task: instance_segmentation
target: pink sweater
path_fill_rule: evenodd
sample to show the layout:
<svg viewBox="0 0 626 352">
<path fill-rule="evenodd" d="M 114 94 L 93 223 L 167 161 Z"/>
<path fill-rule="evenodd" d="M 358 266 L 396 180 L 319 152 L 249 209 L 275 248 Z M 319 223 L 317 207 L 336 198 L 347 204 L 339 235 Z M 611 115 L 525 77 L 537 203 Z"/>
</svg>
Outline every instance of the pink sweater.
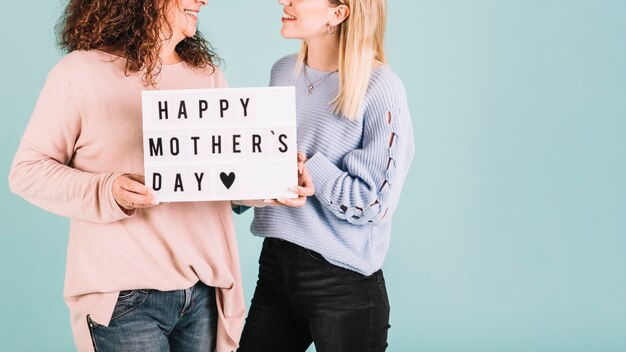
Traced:
<svg viewBox="0 0 626 352">
<path fill-rule="evenodd" d="M 230 204 L 226 202 L 195 202 L 162 204 L 153 208 L 138 210 L 130 217 L 118 207 L 111 191 L 113 178 L 123 173 L 143 174 L 141 106 L 141 90 L 146 89 L 139 74 L 124 75 L 125 60 L 97 50 L 73 52 L 64 57 L 50 72 L 15 157 L 9 178 L 11 190 L 41 208 L 71 219 L 66 268 L 64 296 L 70 311 L 75 341 L 79 351 L 92 351 L 92 346 L 86 320 L 88 314 L 99 324 L 108 325 L 120 290 L 149 288 L 163 291 L 189 288 L 199 280 L 216 288 L 218 315 L 217 352 L 232 351 L 237 347 L 245 312 L 237 246 Z M 158 89 L 171 89 L 225 87 L 227 84 L 221 71 L 193 68 L 185 63 L 163 66 L 158 83 Z"/>
</svg>

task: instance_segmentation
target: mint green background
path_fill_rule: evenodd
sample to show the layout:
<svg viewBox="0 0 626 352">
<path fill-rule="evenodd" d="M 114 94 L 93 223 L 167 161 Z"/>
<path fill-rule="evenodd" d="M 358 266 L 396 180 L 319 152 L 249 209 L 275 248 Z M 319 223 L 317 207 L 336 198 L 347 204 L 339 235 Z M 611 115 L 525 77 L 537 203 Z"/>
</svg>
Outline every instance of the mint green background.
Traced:
<svg viewBox="0 0 626 352">
<path fill-rule="evenodd" d="M 626 2 L 619 0 L 435 0 L 425 1 L 391 0 L 389 6 L 388 54 L 392 66 L 405 83 L 414 122 L 416 154 L 394 222 L 391 248 L 384 266 L 392 307 L 389 351 L 626 351 L 626 19 Z M 74 348 L 62 293 L 68 220 L 46 213 L 11 194 L 4 180 L 0 190 L 0 283 L 0 351 L 68 351 Z M 61 55 L 54 47 L 53 28 L 62 6 L 54 1 L 29 2 L 0 2 L 1 83 L 0 174 L 5 175 L 47 73 Z M 225 60 L 224 69 L 232 86 L 266 86 L 272 61 L 297 49 L 298 42 L 283 40 L 279 34 L 281 8 L 276 1 L 212 1 L 200 15 L 200 27 Z M 248 234 L 249 214 L 237 218 L 246 296 L 249 302 L 254 286 L 261 240 Z"/>
</svg>

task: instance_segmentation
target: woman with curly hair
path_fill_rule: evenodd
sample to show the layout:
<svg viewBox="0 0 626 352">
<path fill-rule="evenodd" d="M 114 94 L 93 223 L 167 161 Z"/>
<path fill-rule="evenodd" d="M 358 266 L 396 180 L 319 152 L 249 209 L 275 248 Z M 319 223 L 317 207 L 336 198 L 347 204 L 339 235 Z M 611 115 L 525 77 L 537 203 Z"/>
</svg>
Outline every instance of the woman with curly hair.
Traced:
<svg viewBox="0 0 626 352">
<path fill-rule="evenodd" d="M 70 311 L 75 342 L 79 351 L 232 351 L 237 347 L 244 316 L 244 306 L 235 233 L 230 202 L 195 202 L 159 204 L 152 191 L 143 182 L 141 91 L 147 89 L 209 88 L 227 86 L 223 74 L 215 65 L 218 59 L 196 28 L 198 13 L 207 0 L 70 0 L 59 25 L 59 45 L 68 52 L 51 70 L 16 154 L 9 177 L 11 190 L 41 208 L 71 219 L 67 255 L 64 296 Z"/>
</svg>

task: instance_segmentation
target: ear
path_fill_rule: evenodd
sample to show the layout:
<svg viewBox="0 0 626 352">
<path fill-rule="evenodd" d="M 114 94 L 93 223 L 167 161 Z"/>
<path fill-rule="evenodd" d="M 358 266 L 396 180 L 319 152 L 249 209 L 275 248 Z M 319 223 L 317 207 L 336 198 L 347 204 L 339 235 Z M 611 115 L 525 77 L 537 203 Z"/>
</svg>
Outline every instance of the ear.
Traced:
<svg viewBox="0 0 626 352">
<path fill-rule="evenodd" d="M 334 8 L 332 16 L 329 22 L 329 25 L 333 26 L 337 26 L 344 22 L 349 16 L 350 14 L 350 8 L 347 6 L 342 4 Z"/>
</svg>

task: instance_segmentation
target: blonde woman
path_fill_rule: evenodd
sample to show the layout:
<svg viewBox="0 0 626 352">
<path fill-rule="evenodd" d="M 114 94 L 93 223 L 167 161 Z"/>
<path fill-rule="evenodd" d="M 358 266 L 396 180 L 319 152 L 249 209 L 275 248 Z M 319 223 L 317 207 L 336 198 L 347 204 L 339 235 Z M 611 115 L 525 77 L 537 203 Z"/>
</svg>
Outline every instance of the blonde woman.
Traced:
<svg viewBox="0 0 626 352">
<path fill-rule="evenodd" d="M 300 54 L 285 57 L 276 62 L 271 72 L 271 86 L 295 85 L 297 98 L 298 148 L 306 156 L 305 167 L 312 178 L 315 193 L 303 207 L 257 207 L 251 229 L 254 234 L 265 238 L 261 254 L 258 281 L 242 337 L 240 351 L 305 351 L 313 341 L 318 352 L 367 351 L 382 351 L 386 349 L 390 310 L 381 266 L 388 248 L 391 231 L 391 222 L 414 152 L 412 126 L 402 83 L 386 63 L 383 47 L 386 11 L 386 0 L 279 0 L 284 9 L 281 32 L 284 37 L 304 40 Z"/>
</svg>

